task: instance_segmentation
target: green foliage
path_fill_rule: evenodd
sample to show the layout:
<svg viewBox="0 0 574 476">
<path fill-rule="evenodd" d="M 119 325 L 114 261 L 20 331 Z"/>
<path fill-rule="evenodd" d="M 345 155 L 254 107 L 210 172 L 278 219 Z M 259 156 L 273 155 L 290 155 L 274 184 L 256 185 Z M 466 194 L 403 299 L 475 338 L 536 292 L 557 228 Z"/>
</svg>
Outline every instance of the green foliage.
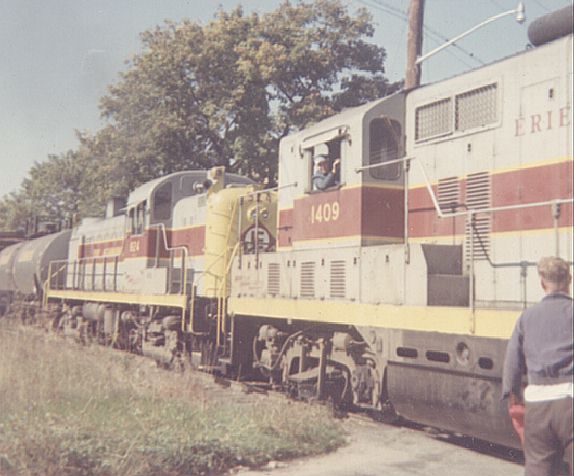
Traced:
<svg viewBox="0 0 574 476">
<path fill-rule="evenodd" d="M 77 347 L 27 332 L 8 332 L 5 323 L 0 330 L 0 345 L 3 363 L 0 369 L 0 475 L 15 475 L 168 476 L 221 474 L 235 466 L 259 466 L 273 459 L 285 459 L 330 451 L 343 444 L 344 435 L 338 423 L 330 418 L 325 408 L 272 400 L 262 396 L 248 396 L 210 385 L 190 372 L 183 375 L 161 371 L 146 359 L 96 347 Z"/>
<path fill-rule="evenodd" d="M 278 101 L 279 108 L 275 121 L 279 133 L 284 134 L 330 115 L 345 107 L 359 105 L 356 100 L 347 100 L 348 94 L 355 88 L 356 82 L 351 79 L 359 76 L 365 84 L 377 84 L 380 88 L 375 95 L 362 98 L 361 103 L 386 94 L 388 84 L 381 76 L 386 55 L 384 48 L 366 42 L 365 38 L 371 37 L 374 32 L 369 14 L 363 9 L 359 10 L 356 17 L 349 16 L 346 7 L 339 1 L 322 0 L 294 5 L 287 1 L 275 11 L 263 16 L 257 45 L 253 45 L 246 50 L 246 57 L 259 67 L 265 79 L 269 83 L 271 99 Z"/>
<path fill-rule="evenodd" d="M 142 34 L 142 51 L 135 56 L 101 102 L 101 113 L 108 123 L 96 133 L 80 135 L 81 146 L 79 150 L 34 166 L 21 191 L 0 203 L 0 226 L 19 222 L 21 213 L 12 210 L 21 200 L 30 200 L 55 218 L 67 213 L 86 213 L 101 205 L 112 195 L 124 195 L 145 181 L 180 170 L 204 169 L 218 164 L 272 186 L 276 181 L 279 140 L 286 135 L 341 110 L 385 95 L 397 89 L 399 84 L 389 84 L 384 75 L 385 49 L 367 41 L 374 31 L 369 13 L 364 8 L 351 15 L 341 0 L 322 0 L 293 3 L 286 0 L 276 10 L 266 14 L 245 14 L 241 7 L 229 12 L 219 11 L 214 20 L 205 25 L 186 20 L 179 23 L 170 22 Z M 72 154 L 80 166 L 70 166 L 66 177 L 57 173 Z M 86 170 L 87 180 L 76 175 L 77 169 Z M 75 196 L 76 204 L 69 201 Z"/>
<path fill-rule="evenodd" d="M 220 11 L 216 19 L 204 27 L 192 22 L 170 23 L 141 35 L 145 50 L 135 57 L 119 83 L 110 88 L 109 94 L 102 99 L 102 112 L 111 125 L 87 141 L 114 164 L 115 175 L 139 182 L 181 169 L 222 165 L 267 183 L 274 183 L 276 176 L 278 141 L 286 134 L 332 114 L 344 107 L 356 105 L 383 95 L 393 89 L 383 77 L 384 49 L 364 41 L 373 34 L 370 15 L 361 9 L 355 18 L 349 15 L 345 6 L 339 0 L 323 0 L 314 2 L 293 4 L 286 1 L 276 11 L 262 15 L 245 15 L 240 7 L 229 13 Z"/>
<path fill-rule="evenodd" d="M 60 156 L 50 155 L 45 162 L 36 162 L 29 171 L 29 177 L 22 182 L 22 190 L 27 198 L 31 201 L 33 207 L 40 216 L 50 216 L 57 220 L 62 220 L 66 217 L 79 212 L 78 199 L 81 195 L 82 175 L 83 171 L 82 162 L 77 153 L 70 151 Z"/>
<path fill-rule="evenodd" d="M 12 192 L 0 199 L 0 230 L 15 230 L 20 229 L 24 230 L 27 220 L 33 216 L 32 205 L 30 201 L 26 199 L 26 195 L 21 190 L 17 192 Z"/>
<path fill-rule="evenodd" d="M 101 211 L 102 201 L 98 202 L 96 197 L 91 193 L 96 185 L 92 179 L 95 167 L 90 157 L 80 151 L 69 151 L 60 155 L 50 155 L 44 162 L 36 162 L 29 171 L 28 176 L 23 180 L 20 190 L 5 197 L 0 202 L 0 229 L 25 229 L 27 221 L 35 217 L 39 219 L 59 223 L 78 215 L 89 215 Z"/>
<path fill-rule="evenodd" d="M 35 216 L 42 219 L 60 223 L 77 215 L 82 211 L 86 211 L 88 206 L 85 202 L 84 185 L 87 179 L 86 170 L 86 160 L 77 152 L 70 151 L 60 155 L 51 155 L 43 162 L 37 162 L 31 167 L 18 192 L 9 194 L 0 201 L 0 228 L 12 229 L 25 228 L 26 222 Z"/>
</svg>

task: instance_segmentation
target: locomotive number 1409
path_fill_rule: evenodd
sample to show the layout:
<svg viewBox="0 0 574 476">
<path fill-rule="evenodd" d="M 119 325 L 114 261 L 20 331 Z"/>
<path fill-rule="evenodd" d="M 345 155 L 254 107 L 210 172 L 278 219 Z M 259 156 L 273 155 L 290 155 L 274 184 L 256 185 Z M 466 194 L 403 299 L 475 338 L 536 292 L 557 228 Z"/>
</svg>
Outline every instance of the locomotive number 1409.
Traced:
<svg viewBox="0 0 574 476">
<path fill-rule="evenodd" d="M 315 205 L 311 205 L 311 224 L 327 222 L 334 221 L 338 220 L 340 216 L 340 206 L 338 202 L 328 202 L 323 204 Z"/>
</svg>

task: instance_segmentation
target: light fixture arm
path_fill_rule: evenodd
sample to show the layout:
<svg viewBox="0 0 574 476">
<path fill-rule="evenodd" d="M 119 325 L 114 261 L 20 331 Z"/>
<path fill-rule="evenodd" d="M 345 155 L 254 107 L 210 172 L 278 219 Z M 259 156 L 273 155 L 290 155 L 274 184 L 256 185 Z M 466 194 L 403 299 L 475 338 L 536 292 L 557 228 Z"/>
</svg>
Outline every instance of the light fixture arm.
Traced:
<svg viewBox="0 0 574 476">
<path fill-rule="evenodd" d="M 447 42 L 433 50 L 417 58 L 416 63 L 418 65 L 430 57 L 455 43 L 459 40 L 484 26 L 501 18 L 510 15 L 516 14 L 516 21 L 521 24 L 526 20 L 525 13 L 525 8 L 523 3 L 520 1 L 518 5 L 515 9 L 500 13 L 487 19 L 466 31 L 453 38 Z"/>
</svg>

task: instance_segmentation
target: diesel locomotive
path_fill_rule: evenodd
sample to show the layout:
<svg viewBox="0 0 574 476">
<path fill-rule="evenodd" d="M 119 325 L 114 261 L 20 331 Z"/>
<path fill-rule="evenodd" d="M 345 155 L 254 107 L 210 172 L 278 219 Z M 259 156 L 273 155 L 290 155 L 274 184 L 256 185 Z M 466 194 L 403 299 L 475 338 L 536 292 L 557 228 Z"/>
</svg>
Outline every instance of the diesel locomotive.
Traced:
<svg viewBox="0 0 574 476">
<path fill-rule="evenodd" d="M 126 200 L 111 199 L 104 218 L 89 218 L 73 229 L 7 247 L 0 254 L 0 298 L 5 308 L 17 302 L 41 305 L 62 333 L 141 353 L 167 365 L 193 365 L 239 379 L 261 379 L 297 398 L 325 399 L 383 414 L 392 412 L 408 419 L 513 447 L 520 447 L 501 397 L 501 375 L 506 344 L 521 310 L 542 297 L 534 263 L 543 255 L 558 255 L 572 263 L 573 228 L 572 79 L 572 29 L 532 41 L 536 46 L 497 62 L 433 84 L 395 94 L 343 112 L 284 138 L 280 143 L 278 188 L 265 190 L 250 180 L 219 169 L 174 173 L 139 186 Z M 313 158 L 320 153 L 341 162 L 336 185 L 324 191 L 312 191 Z"/>
</svg>

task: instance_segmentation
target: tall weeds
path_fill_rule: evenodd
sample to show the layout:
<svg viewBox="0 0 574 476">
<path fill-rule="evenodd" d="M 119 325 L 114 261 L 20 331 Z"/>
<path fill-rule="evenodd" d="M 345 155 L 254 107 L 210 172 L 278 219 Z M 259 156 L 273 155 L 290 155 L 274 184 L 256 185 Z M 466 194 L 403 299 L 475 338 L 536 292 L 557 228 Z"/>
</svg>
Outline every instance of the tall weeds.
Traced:
<svg viewBox="0 0 574 476">
<path fill-rule="evenodd" d="M 189 372 L 184 375 L 159 371 L 151 362 L 134 356 L 96 347 L 81 347 L 64 342 L 58 338 L 0 326 L 0 475 L 75 476 L 152 476 L 200 475 L 219 474 L 236 465 L 258 466 L 272 459 L 283 459 L 329 451 L 343 443 L 340 427 L 322 407 L 298 405 L 257 397 L 247 397 L 239 393 L 213 387 Z"/>
</svg>

